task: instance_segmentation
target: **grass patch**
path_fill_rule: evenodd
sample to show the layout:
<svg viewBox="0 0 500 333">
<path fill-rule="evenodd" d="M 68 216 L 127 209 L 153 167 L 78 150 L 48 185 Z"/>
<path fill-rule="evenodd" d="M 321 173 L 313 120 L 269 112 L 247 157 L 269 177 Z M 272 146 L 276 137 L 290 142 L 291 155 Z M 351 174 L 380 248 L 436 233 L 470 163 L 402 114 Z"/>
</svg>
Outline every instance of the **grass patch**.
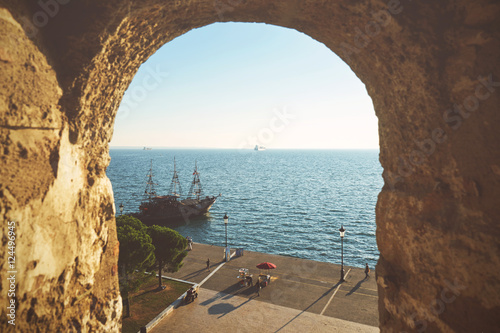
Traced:
<svg viewBox="0 0 500 333">
<path fill-rule="evenodd" d="M 157 290 L 158 282 L 157 277 L 156 278 L 146 281 L 143 285 L 141 285 L 138 291 L 130 295 L 129 301 L 130 303 L 130 312 L 131 316 L 122 320 L 122 333 L 137 333 L 141 327 L 147 324 L 165 309 L 187 290 L 192 286 L 192 285 L 166 279 L 163 279 L 163 284 L 167 287 L 163 290 Z"/>
</svg>

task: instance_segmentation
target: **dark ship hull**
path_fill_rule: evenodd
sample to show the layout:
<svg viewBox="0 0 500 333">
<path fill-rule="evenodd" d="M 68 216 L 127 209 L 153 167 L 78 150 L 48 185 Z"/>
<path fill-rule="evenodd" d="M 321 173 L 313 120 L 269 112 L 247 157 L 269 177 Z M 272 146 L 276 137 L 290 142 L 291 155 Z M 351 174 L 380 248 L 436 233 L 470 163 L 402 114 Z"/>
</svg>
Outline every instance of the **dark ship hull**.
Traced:
<svg viewBox="0 0 500 333">
<path fill-rule="evenodd" d="M 206 197 L 203 199 L 191 199 L 178 200 L 176 196 L 167 195 L 165 196 L 157 196 L 148 201 L 141 204 L 139 213 L 131 214 L 147 225 L 154 225 L 169 226 L 189 223 L 191 219 L 201 216 L 207 213 L 215 202 L 218 197 Z"/>
</svg>

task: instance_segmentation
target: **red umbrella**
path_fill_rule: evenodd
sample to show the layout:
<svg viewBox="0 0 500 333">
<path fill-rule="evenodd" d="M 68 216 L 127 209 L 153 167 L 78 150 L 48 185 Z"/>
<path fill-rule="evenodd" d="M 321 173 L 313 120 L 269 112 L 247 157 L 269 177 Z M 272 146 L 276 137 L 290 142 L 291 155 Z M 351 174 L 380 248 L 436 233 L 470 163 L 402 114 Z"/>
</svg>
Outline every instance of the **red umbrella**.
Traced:
<svg viewBox="0 0 500 333">
<path fill-rule="evenodd" d="M 265 263 L 262 263 L 256 266 L 257 268 L 262 269 L 275 269 L 277 266 L 275 264 L 267 262 L 263 262 Z"/>
</svg>

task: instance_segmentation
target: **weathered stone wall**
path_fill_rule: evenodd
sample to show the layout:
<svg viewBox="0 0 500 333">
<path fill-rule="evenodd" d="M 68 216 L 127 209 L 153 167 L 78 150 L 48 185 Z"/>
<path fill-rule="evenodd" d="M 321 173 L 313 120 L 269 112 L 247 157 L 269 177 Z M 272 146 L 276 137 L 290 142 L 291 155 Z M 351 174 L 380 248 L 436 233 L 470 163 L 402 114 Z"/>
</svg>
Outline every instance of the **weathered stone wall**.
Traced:
<svg viewBox="0 0 500 333">
<path fill-rule="evenodd" d="M 121 307 L 116 274 L 117 250 L 112 190 L 105 173 L 114 117 L 123 94 L 139 66 L 162 45 L 189 30 L 218 21 L 263 22 L 296 29 L 320 41 L 346 61 L 367 87 L 379 119 L 380 157 L 386 183 L 377 203 L 377 240 L 381 255 L 377 269 L 380 321 L 382 331 L 493 331 L 500 308 L 498 200 L 500 177 L 500 136 L 496 135 L 499 122 L 500 82 L 500 3 L 489 1 L 431 1 L 217 0 L 72 1 L 66 0 L 47 0 L 45 9 L 37 2 L 0 0 L 0 130 L 2 163 L 0 193 L 2 229 L 0 304 L 8 304 L 6 221 L 17 221 L 17 332 L 46 331 L 114 331 L 120 327 Z M 11 330 L 4 305 L 0 309 L 0 330 Z"/>
<path fill-rule="evenodd" d="M 118 249 L 114 220 L 113 196 L 110 183 L 104 172 L 107 162 L 106 141 L 96 142 L 94 148 L 84 142 L 70 142 L 69 113 L 61 104 L 65 88 L 61 83 L 41 31 L 30 39 L 25 32 L 19 16 L 12 16 L 11 10 L 0 7 L 0 131 L 2 167 L 0 171 L 0 212 L 2 223 L 2 247 L 0 251 L 0 281 L 1 291 L 0 332 L 118 331 L 120 326 L 121 306 L 116 269 Z M 9 284 L 7 278 L 11 275 L 7 260 L 7 221 L 16 221 L 16 257 L 15 268 L 17 305 L 15 327 L 8 324 Z M 27 8 L 15 8 L 14 14 L 29 15 Z"/>
</svg>

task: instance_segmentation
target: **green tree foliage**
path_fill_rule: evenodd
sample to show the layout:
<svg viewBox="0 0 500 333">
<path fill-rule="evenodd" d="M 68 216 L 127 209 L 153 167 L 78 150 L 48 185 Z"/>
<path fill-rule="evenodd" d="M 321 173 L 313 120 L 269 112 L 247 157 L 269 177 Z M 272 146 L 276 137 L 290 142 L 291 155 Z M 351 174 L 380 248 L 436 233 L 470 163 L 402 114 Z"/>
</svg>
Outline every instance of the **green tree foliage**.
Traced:
<svg viewBox="0 0 500 333">
<path fill-rule="evenodd" d="M 156 264 L 158 265 L 159 287 L 160 289 L 162 286 L 162 281 L 161 277 L 163 267 L 168 272 L 177 272 L 183 265 L 182 261 L 186 257 L 187 253 L 185 250 L 187 246 L 187 240 L 179 233 L 169 228 L 155 225 L 154 225 L 147 228 L 147 232 L 151 236 L 153 244 L 155 247 Z"/>
<path fill-rule="evenodd" d="M 138 219 L 128 215 L 121 215 L 117 217 L 116 216 L 116 221 L 117 227 L 128 225 L 136 230 L 145 230 L 147 227 Z"/>
<path fill-rule="evenodd" d="M 152 266 L 155 261 L 154 248 L 151 238 L 147 232 L 147 227 L 143 225 L 141 221 L 130 216 L 122 215 L 116 218 L 117 222 L 117 231 L 119 243 L 119 258 L 118 262 L 120 277 L 120 289 L 126 310 L 125 315 L 130 316 L 129 302 L 128 299 L 129 292 L 135 291 L 145 279 L 144 271 Z"/>
</svg>

